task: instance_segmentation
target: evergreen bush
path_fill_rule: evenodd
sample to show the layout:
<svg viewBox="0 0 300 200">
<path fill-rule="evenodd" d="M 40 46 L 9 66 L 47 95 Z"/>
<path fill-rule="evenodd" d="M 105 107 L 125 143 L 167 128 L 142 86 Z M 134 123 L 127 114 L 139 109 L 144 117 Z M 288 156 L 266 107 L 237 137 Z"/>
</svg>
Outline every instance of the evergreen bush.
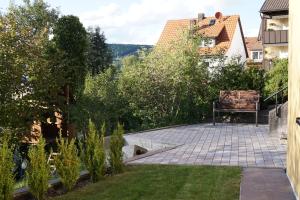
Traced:
<svg viewBox="0 0 300 200">
<path fill-rule="evenodd" d="M 124 133 L 124 129 L 123 126 L 118 123 L 117 127 L 114 131 L 110 139 L 110 144 L 109 161 L 112 173 L 115 174 L 123 172 L 124 165 L 123 161 L 123 157 L 122 148 L 124 145 L 124 141 L 123 137 Z"/>
<path fill-rule="evenodd" d="M 50 170 L 47 161 L 45 149 L 45 140 L 41 137 L 37 146 L 32 146 L 29 151 L 29 154 L 28 154 L 30 162 L 28 171 L 26 173 L 28 184 L 30 191 L 35 198 L 39 200 L 41 200 L 45 199 L 45 193 L 47 192 L 48 188 L 48 182 L 50 175 Z"/>
<path fill-rule="evenodd" d="M 90 174 L 91 178 L 93 182 L 97 182 L 103 176 L 105 172 L 105 158 L 104 141 L 105 129 L 105 125 L 102 126 L 101 132 L 99 135 L 97 132 L 95 124 L 90 120 L 89 122 L 88 133 L 84 150 L 83 147 L 81 151 L 83 155 L 82 157 L 84 161 L 86 167 Z"/>
<path fill-rule="evenodd" d="M 65 139 L 60 135 L 59 139 L 57 139 L 58 151 L 59 153 L 57 157 L 55 157 L 54 161 L 56 168 L 58 174 L 60 178 L 62 183 L 67 190 L 68 191 L 72 190 L 72 189 L 75 185 L 80 175 L 80 160 L 78 156 L 78 151 L 74 139 L 68 140 L 70 139 Z"/>
<path fill-rule="evenodd" d="M 13 199 L 13 195 L 14 185 L 15 184 L 13 172 L 14 166 L 12 149 L 9 146 L 8 138 L 5 136 L 1 139 L 0 144 L 0 199 L 3 200 L 8 200 Z M 5 133 L 7 131 L 4 131 L 4 135 Z"/>
</svg>

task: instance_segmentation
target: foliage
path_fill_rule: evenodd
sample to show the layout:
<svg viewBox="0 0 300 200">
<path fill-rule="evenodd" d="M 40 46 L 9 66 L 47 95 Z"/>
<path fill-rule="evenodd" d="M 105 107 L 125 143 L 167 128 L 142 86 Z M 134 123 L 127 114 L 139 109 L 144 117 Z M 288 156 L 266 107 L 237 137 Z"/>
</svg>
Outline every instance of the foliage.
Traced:
<svg viewBox="0 0 300 200">
<path fill-rule="evenodd" d="M 265 89 L 265 92 L 267 96 L 268 96 L 276 92 L 284 87 L 288 85 L 288 59 L 279 59 L 275 61 L 274 66 L 267 74 Z"/>
<path fill-rule="evenodd" d="M 6 130 L 4 131 L 5 136 L 4 137 L 0 139 L 0 199 L 3 200 L 8 200 L 13 199 L 13 195 L 14 187 L 15 182 L 13 173 L 14 167 L 13 156 L 12 149 L 9 144 L 8 134 Z"/>
<path fill-rule="evenodd" d="M 50 9 L 48 5 L 42 1 L 30 1 L 24 0 L 22 5 L 18 6 L 12 4 L 4 14 L 0 16 L 0 94 L 0 108 L 1 112 L 0 121 L 0 125 L 5 127 L 22 128 L 26 129 L 34 119 L 43 119 L 43 113 L 53 109 L 53 100 L 49 94 L 56 93 L 57 89 L 50 84 L 53 79 L 51 75 L 49 65 L 46 54 L 49 43 L 49 37 L 56 22 L 58 17 L 58 13 L 55 9 Z"/>
<path fill-rule="evenodd" d="M 95 76 L 87 75 L 85 82 L 85 88 L 83 94 L 79 100 L 77 105 L 79 110 L 77 115 L 79 118 L 77 119 L 78 123 L 88 124 L 87 119 L 91 119 L 95 123 L 106 123 L 108 130 L 112 130 L 116 125 L 116 123 L 126 110 L 126 106 L 120 96 L 118 90 L 118 82 L 117 73 L 115 69 L 109 68 L 102 73 Z M 102 127 L 98 127 L 99 129 Z"/>
<path fill-rule="evenodd" d="M 77 148 L 75 144 L 75 140 L 74 139 L 68 140 L 70 139 L 64 139 L 60 134 L 60 138 L 56 140 L 58 146 L 58 150 L 59 154 L 55 159 L 54 162 L 59 176 L 65 188 L 69 191 L 74 187 L 80 175 L 80 160 L 78 156 L 78 153 Z"/>
<path fill-rule="evenodd" d="M 245 76 L 244 75 L 244 69 L 243 64 L 234 60 L 226 64 L 219 65 L 217 69 L 215 69 L 213 77 L 214 85 L 218 90 L 236 90 L 245 89 L 247 88 L 247 84 L 244 80 Z"/>
<path fill-rule="evenodd" d="M 124 166 L 123 161 L 123 157 L 122 148 L 124 145 L 124 139 L 123 137 L 124 133 L 124 129 L 122 125 L 118 124 L 116 129 L 114 131 L 110 138 L 110 144 L 109 161 L 112 173 L 115 174 L 123 172 Z"/>
<path fill-rule="evenodd" d="M 196 122 L 202 120 L 207 113 L 207 107 L 210 95 L 207 89 L 208 88 L 209 72 L 207 67 L 200 56 L 198 50 L 200 39 L 196 39 L 189 37 L 188 33 L 183 33 L 182 38 L 166 47 L 157 46 L 151 53 L 140 52 L 138 56 L 132 56 L 123 60 L 123 68 L 120 77 L 119 86 L 120 94 L 128 103 L 130 111 L 134 117 L 140 119 L 142 129 L 173 124 L 176 123 Z"/>
<path fill-rule="evenodd" d="M 45 148 L 45 140 L 41 137 L 37 146 L 32 146 L 30 149 L 28 154 L 30 162 L 28 171 L 26 173 L 28 184 L 30 191 L 36 199 L 40 200 L 45 199 L 45 193 L 47 192 L 48 188 L 48 182 L 50 174 L 49 166 L 48 166 L 46 157 Z"/>
<path fill-rule="evenodd" d="M 265 86 L 265 70 L 259 68 L 253 67 L 249 68 L 248 67 L 245 71 L 245 80 L 247 83 L 247 89 L 253 90 L 260 91 L 261 95 L 262 94 L 264 86 Z"/>
<path fill-rule="evenodd" d="M 102 126 L 101 131 L 100 133 L 97 133 L 96 127 L 94 123 L 90 120 L 89 123 L 89 129 L 86 141 L 85 149 L 82 149 L 83 156 L 82 157 L 87 168 L 91 176 L 92 181 L 95 182 L 99 181 L 100 178 L 104 175 L 105 171 L 105 158 L 104 141 L 105 129 L 105 125 Z"/>
<path fill-rule="evenodd" d="M 106 39 L 103 32 L 101 34 L 100 28 L 98 27 L 94 29 L 90 28 L 88 30 L 89 42 L 90 42 L 88 54 L 88 65 L 89 71 L 93 76 L 105 71 L 105 69 L 109 68 L 112 64 L 112 52 L 108 45 L 107 43 L 106 45 Z"/>
<path fill-rule="evenodd" d="M 237 59 L 233 59 L 228 63 L 222 64 L 217 67 L 213 72 L 210 86 L 213 92 L 217 98 L 219 90 L 254 90 L 262 92 L 264 86 L 265 80 L 265 72 L 263 69 L 252 67 L 245 68 L 243 63 L 242 63 Z"/>
</svg>

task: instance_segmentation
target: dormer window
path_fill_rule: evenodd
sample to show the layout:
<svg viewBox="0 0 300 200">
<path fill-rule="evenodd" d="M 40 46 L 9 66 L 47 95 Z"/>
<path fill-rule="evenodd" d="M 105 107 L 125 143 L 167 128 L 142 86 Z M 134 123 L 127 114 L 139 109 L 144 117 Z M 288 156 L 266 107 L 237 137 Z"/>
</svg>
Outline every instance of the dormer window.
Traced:
<svg viewBox="0 0 300 200">
<path fill-rule="evenodd" d="M 200 47 L 202 48 L 207 47 L 211 48 L 215 47 L 216 43 L 216 40 L 214 38 L 211 38 L 207 39 L 201 40 Z"/>
<path fill-rule="evenodd" d="M 209 23 L 209 26 L 211 26 L 215 25 L 216 21 L 216 19 L 211 19 Z"/>
</svg>

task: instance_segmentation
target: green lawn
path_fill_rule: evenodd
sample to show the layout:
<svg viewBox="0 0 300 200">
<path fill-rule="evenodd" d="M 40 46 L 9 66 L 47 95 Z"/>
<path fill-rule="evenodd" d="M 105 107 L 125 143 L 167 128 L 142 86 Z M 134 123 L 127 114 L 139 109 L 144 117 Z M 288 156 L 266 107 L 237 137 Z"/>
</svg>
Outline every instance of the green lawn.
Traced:
<svg viewBox="0 0 300 200">
<path fill-rule="evenodd" d="M 170 200 L 226 200 L 239 200 L 239 194 L 241 174 L 241 169 L 236 167 L 216 167 L 182 166 L 156 166 L 135 166 L 127 167 L 125 173 L 113 177 L 109 177 L 95 184 L 91 184 L 83 188 L 77 190 L 55 199 L 68 200 Z"/>
</svg>

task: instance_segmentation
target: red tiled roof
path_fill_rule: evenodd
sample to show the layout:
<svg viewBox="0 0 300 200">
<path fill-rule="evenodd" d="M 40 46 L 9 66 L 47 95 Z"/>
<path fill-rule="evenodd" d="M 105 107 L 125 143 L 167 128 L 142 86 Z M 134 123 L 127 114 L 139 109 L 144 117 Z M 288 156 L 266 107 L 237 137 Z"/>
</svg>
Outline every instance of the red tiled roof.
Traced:
<svg viewBox="0 0 300 200">
<path fill-rule="evenodd" d="M 199 32 L 203 37 L 212 38 L 216 38 L 216 43 L 215 47 L 198 48 L 201 54 L 212 55 L 222 52 L 222 53 L 226 53 L 230 47 L 233 39 L 236 28 L 240 22 L 240 17 L 237 15 L 230 16 L 224 16 L 220 21 L 214 17 L 208 17 L 200 21 L 196 21 L 197 25 L 199 28 Z M 171 20 L 167 21 L 164 29 L 156 45 L 166 45 L 178 39 L 183 30 L 188 30 L 192 21 L 198 19 L 183 19 L 179 20 Z M 212 19 L 215 19 L 216 21 L 214 25 L 209 26 L 209 24 Z"/>
</svg>

